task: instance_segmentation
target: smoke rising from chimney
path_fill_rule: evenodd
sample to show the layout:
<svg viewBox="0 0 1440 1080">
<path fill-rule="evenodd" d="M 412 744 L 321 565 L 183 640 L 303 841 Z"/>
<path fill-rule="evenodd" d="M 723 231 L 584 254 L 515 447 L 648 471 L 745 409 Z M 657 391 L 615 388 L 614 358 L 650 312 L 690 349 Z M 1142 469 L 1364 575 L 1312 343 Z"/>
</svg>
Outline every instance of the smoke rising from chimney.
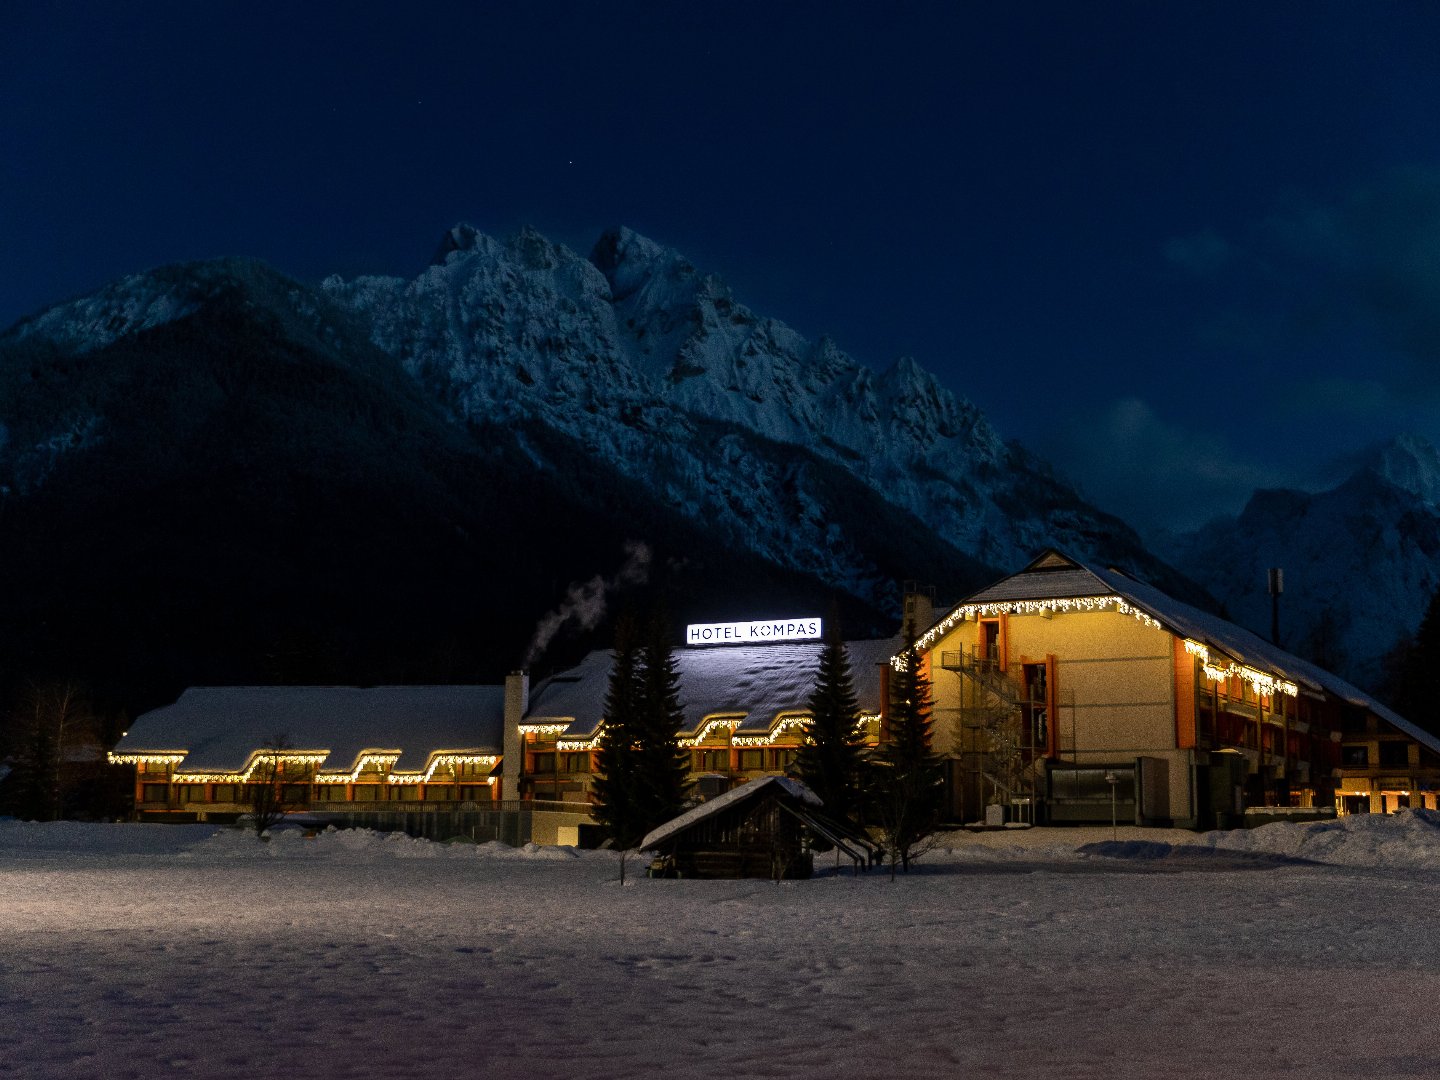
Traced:
<svg viewBox="0 0 1440 1080">
<path fill-rule="evenodd" d="M 524 665 L 527 669 L 539 658 L 559 631 L 567 624 L 574 624 L 581 632 L 593 629 L 605 616 L 609 595 L 621 587 L 642 584 L 648 580 L 652 553 L 645 543 L 631 541 L 625 544 L 626 560 L 619 570 L 610 577 L 598 575 L 584 583 L 571 583 L 565 598 L 558 607 L 540 620 L 525 656 Z"/>
</svg>

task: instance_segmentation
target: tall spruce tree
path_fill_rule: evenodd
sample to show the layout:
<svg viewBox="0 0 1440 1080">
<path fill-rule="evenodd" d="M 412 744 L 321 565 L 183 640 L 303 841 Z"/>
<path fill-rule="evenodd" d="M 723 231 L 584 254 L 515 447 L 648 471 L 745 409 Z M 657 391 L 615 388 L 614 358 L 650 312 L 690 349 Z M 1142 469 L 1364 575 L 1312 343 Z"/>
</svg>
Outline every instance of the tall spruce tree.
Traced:
<svg viewBox="0 0 1440 1080">
<path fill-rule="evenodd" d="M 617 624 L 612 671 L 605 702 L 605 717 L 598 750 L 594 789 L 597 799 L 596 820 L 608 830 L 615 848 L 632 849 L 652 829 L 683 811 L 688 781 L 688 755 L 678 746 L 678 732 L 683 721 L 678 674 L 668 639 L 668 624 L 659 612 L 650 621 L 643 635 L 633 617 L 623 615 Z"/>
<path fill-rule="evenodd" d="M 647 822 L 647 831 L 673 818 L 683 811 L 688 792 L 689 755 L 679 747 L 678 734 L 685 718 L 680 699 L 680 682 L 670 638 L 669 621 L 663 609 L 657 609 L 651 617 L 641 652 L 640 767 L 636 788 Z"/>
<path fill-rule="evenodd" d="M 1436 673 L 1440 671 L 1440 589 L 1432 597 L 1416 634 L 1406 647 L 1399 664 L 1398 684 L 1393 695 L 1395 708 L 1404 717 L 1430 733 L 1440 735 L 1440 709 L 1433 689 Z"/>
<path fill-rule="evenodd" d="M 940 823 L 943 807 L 942 759 L 932 751 L 931 690 L 915 640 L 914 624 L 907 624 L 904 633 L 907 645 L 900 655 L 900 664 L 891 668 L 888 725 L 876 761 L 873 808 L 883 830 L 893 876 L 897 862 L 906 872 Z"/>
<path fill-rule="evenodd" d="M 838 619 L 832 614 L 828 622 L 827 640 L 821 653 L 813 691 L 808 701 L 810 719 L 805 728 L 805 742 L 796 756 L 796 770 L 800 779 L 823 801 L 826 813 L 838 819 L 860 823 L 863 808 L 861 799 L 865 766 L 864 737 L 859 728 L 859 707 L 853 684 L 847 651 L 839 633 Z"/>
<path fill-rule="evenodd" d="M 637 628 L 633 616 L 624 613 L 617 621 L 610 679 L 604 703 L 604 720 L 597 753 L 597 768 L 593 789 L 598 801 L 593 812 L 596 819 L 608 832 L 614 846 L 623 851 L 636 846 L 649 828 L 641 801 L 637 796 L 637 780 L 641 767 L 641 732 L 642 676 Z"/>
</svg>

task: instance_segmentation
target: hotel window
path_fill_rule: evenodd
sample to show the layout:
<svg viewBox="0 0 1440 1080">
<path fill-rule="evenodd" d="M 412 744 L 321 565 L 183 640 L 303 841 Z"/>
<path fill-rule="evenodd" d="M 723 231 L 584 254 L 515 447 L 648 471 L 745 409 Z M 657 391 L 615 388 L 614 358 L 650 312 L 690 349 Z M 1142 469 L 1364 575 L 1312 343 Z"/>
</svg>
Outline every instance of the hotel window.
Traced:
<svg viewBox="0 0 1440 1080">
<path fill-rule="evenodd" d="M 707 772 L 724 772 L 730 769 L 730 750 L 722 750 L 708 749 L 695 751 L 696 771 Z"/>
<path fill-rule="evenodd" d="M 380 799 L 380 785 L 376 784 L 355 784 L 354 789 L 354 801 L 376 801 Z"/>
<path fill-rule="evenodd" d="M 1383 766 L 1401 766 L 1409 764 L 1409 745 L 1404 742 L 1381 742 L 1379 746 L 1379 763 Z"/>
<path fill-rule="evenodd" d="M 178 786 L 180 801 L 187 803 L 201 803 L 206 801 L 206 787 L 202 784 L 184 784 Z"/>
<path fill-rule="evenodd" d="M 316 785 L 314 794 L 315 800 L 329 802 L 342 801 L 346 800 L 346 786 L 342 784 L 332 784 L 328 783 Z"/>
<path fill-rule="evenodd" d="M 169 784 L 151 784 L 147 783 L 142 786 L 142 802 L 162 802 L 167 801 L 169 794 Z"/>
<path fill-rule="evenodd" d="M 577 753 L 566 753 L 561 755 L 561 760 L 563 771 L 568 774 L 584 774 L 590 772 L 590 755 L 587 751 Z"/>
<path fill-rule="evenodd" d="M 792 766 L 796 758 L 797 750 L 788 748 L 780 748 L 771 750 L 771 769 L 778 771 L 786 771 Z"/>
<path fill-rule="evenodd" d="M 556 770 L 556 756 L 554 752 L 541 752 L 533 754 L 533 773 L 540 774 L 553 774 Z"/>
<path fill-rule="evenodd" d="M 1346 745 L 1342 747 L 1341 764 L 1346 767 L 1367 767 L 1369 763 L 1368 745 Z"/>
<path fill-rule="evenodd" d="M 743 770 L 759 770 L 764 768 L 764 751 L 760 749 L 744 749 L 739 752 L 739 767 Z"/>
<path fill-rule="evenodd" d="M 237 801 L 237 785 L 229 784 L 216 784 L 213 789 L 213 801 L 220 803 L 231 803 Z"/>
</svg>

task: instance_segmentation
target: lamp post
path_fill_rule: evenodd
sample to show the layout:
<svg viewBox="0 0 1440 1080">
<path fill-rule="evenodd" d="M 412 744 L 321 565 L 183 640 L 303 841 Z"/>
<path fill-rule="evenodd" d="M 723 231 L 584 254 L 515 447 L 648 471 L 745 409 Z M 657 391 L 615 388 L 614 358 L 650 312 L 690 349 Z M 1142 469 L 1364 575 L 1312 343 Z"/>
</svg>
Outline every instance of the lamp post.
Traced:
<svg viewBox="0 0 1440 1080">
<path fill-rule="evenodd" d="M 1117 802 L 1117 793 L 1118 775 L 1112 770 L 1107 770 L 1104 779 L 1110 787 L 1112 808 L 1112 840 L 1118 841 Z"/>
</svg>

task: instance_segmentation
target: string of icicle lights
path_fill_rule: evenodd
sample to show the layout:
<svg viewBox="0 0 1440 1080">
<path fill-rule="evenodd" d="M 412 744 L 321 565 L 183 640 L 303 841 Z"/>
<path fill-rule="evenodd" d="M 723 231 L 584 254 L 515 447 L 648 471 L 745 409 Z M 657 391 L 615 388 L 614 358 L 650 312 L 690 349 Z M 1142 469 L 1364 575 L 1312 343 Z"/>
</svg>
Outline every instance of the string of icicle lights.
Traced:
<svg viewBox="0 0 1440 1080">
<path fill-rule="evenodd" d="M 743 721 L 744 717 L 718 717 L 708 720 L 694 737 L 678 739 L 678 746 L 682 748 L 691 748 L 700 744 L 716 730 L 723 728 L 732 733 Z"/>
<path fill-rule="evenodd" d="M 1204 676 L 1213 681 L 1227 681 L 1236 675 L 1252 686 L 1257 694 L 1271 694 L 1278 692 L 1291 697 L 1298 697 L 1298 687 L 1293 683 L 1231 660 L 1221 666 L 1221 662 L 1212 660 L 1208 647 L 1187 638 L 1183 643 L 1188 653 L 1200 659 Z"/>
<path fill-rule="evenodd" d="M 363 752 L 350 773 L 317 773 L 313 781 L 318 784 L 352 784 L 357 782 L 367 767 L 376 766 L 385 771 L 384 782 L 395 785 L 428 783 L 439 769 L 464 765 L 494 766 L 500 759 L 498 755 L 460 752 L 444 752 L 433 754 L 424 770 L 397 772 L 392 770 L 402 751 L 397 751 Z M 329 756 L 330 750 L 309 751 L 254 752 L 243 770 L 231 772 L 176 772 L 172 779 L 177 783 L 248 783 L 256 770 L 263 764 L 317 766 Z M 157 763 L 175 767 L 182 762 L 187 752 L 117 754 L 112 752 L 108 757 L 112 764 L 144 764 Z"/>
<path fill-rule="evenodd" d="M 916 641 L 915 648 L 921 651 L 927 650 L 943 635 L 965 620 L 1003 614 L 1026 614 L 1061 613 L 1075 611 L 1097 611 L 1112 608 L 1120 613 L 1129 615 L 1150 628 L 1162 629 L 1162 623 L 1117 595 L 1099 596 L 1003 601 L 963 605 L 954 609 Z M 893 663 L 900 657 L 892 658 Z"/>
<path fill-rule="evenodd" d="M 715 731 L 723 728 L 732 733 L 728 744 L 735 747 L 772 746 L 784 735 L 811 722 L 808 715 L 783 716 L 767 734 L 735 736 L 733 732 L 743 722 L 743 718 L 727 717 L 711 718 L 695 736 L 677 739 L 677 745 L 681 748 L 696 748 Z M 556 749 L 560 751 L 574 751 L 593 750 L 598 748 L 604 728 L 603 720 L 593 736 L 583 739 L 562 739 L 557 741 Z M 868 734 L 869 727 L 879 722 L 879 714 L 862 714 L 856 722 L 855 730 L 862 734 Z"/>
<path fill-rule="evenodd" d="M 770 746 L 777 742 L 781 736 L 788 732 L 803 728 L 811 722 L 809 715 L 798 715 L 782 718 L 770 732 L 764 735 L 733 736 L 730 745 L 738 747 Z M 870 725 L 879 721 L 879 714 L 862 714 L 857 720 L 853 730 L 861 734 L 867 734 Z"/>
<path fill-rule="evenodd" d="M 179 765 L 189 751 L 160 752 L 118 753 L 111 751 L 108 755 L 109 764 L 126 765 L 142 765 L 157 764 L 169 766 Z"/>
<path fill-rule="evenodd" d="M 570 721 L 523 723 L 519 725 L 519 731 L 523 734 L 562 734 L 570 725 Z"/>
</svg>

